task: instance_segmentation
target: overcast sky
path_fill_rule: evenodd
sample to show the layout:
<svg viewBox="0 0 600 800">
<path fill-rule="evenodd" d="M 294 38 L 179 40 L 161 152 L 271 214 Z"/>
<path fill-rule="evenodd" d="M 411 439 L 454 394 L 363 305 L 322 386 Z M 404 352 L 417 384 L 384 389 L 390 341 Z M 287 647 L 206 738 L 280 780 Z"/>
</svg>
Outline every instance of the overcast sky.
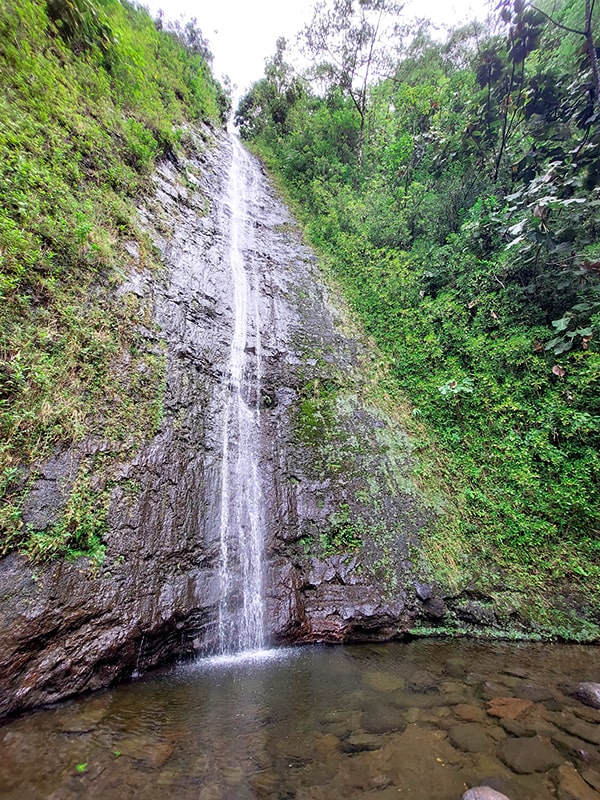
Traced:
<svg viewBox="0 0 600 800">
<path fill-rule="evenodd" d="M 273 55 L 277 38 L 283 36 L 292 42 L 297 32 L 311 19 L 315 0 L 209 0 L 141 0 L 154 16 L 160 8 L 170 19 L 176 19 L 182 15 L 187 19 L 195 17 L 214 54 L 214 71 L 217 79 L 227 74 L 236 87 L 235 96 L 239 97 L 248 86 L 263 75 L 265 59 Z M 428 17 L 441 25 L 457 23 L 478 16 L 485 17 L 486 0 L 408 0 L 405 4 L 405 17 L 410 18 L 417 15 Z"/>
</svg>

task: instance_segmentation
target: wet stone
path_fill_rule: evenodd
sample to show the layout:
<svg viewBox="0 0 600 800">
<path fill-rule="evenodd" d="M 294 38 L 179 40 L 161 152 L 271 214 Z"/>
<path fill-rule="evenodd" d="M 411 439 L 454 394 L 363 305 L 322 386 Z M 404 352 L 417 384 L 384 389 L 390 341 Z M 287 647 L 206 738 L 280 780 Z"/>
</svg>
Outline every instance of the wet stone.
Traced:
<svg viewBox="0 0 600 800">
<path fill-rule="evenodd" d="M 119 752 L 121 756 L 126 756 L 136 760 L 142 761 L 153 768 L 159 768 L 163 766 L 172 755 L 175 749 L 173 745 L 169 742 L 159 743 L 149 741 L 141 739 L 129 739 L 116 742 L 113 749 Z"/>
<path fill-rule="evenodd" d="M 462 800 L 512 800 L 505 795 L 487 786 L 479 786 L 477 787 L 473 787 L 463 794 Z"/>
<path fill-rule="evenodd" d="M 517 737 L 531 737 L 536 735 L 536 730 L 510 718 L 504 718 L 499 721 L 501 726 L 509 735 Z"/>
<path fill-rule="evenodd" d="M 390 703 L 400 708 L 408 709 L 415 708 L 432 708 L 436 707 L 457 705 L 464 702 L 465 699 L 464 695 L 428 693 L 412 693 L 407 691 L 393 692 L 389 696 Z"/>
<path fill-rule="evenodd" d="M 533 703 L 527 699 L 508 697 L 496 697 L 487 703 L 487 713 L 491 716 L 497 717 L 501 719 L 511 719 L 516 720 L 522 716 L 533 707 Z"/>
<path fill-rule="evenodd" d="M 340 743 L 340 748 L 341 752 L 348 754 L 370 751 L 374 751 L 380 749 L 382 745 L 381 737 L 367 734 L 355 734 Z"/>
<path fill-rule="evenodd" d="M 560 767 L 557 774 L 557 780 L 558 796 L 559 800 L 600 800 L 600 794 L 597 792 L 584 780 L 573 766 L 569 764 Z"/>
<path fill-rule="evenodd" d="M 425 670 L 420 670 L 413 673 L 408 680 L 408 685 L 413 691 L 421 692 L 436 691 L 438 684 L 438 678 L 431 673 Z"/>
<path fill-rule="evenodd" d="M 600 709 L 600 683 L 588 682 L 584 682 L 579 684 L 576 690 L 576 695 L 578 699 L 585 704 L 594 708 Z"/>
<path fill-rule="evenodd" d="M 446 661 L 444 669 L 445 673 L 450 677 L 456 679 L 460 679 L 464 678 L 467 672 L 467 666 L 465 661 L 460 658 L 451 658 Z"/>
<path fill-rule="evenodd" d="M 460 681 L 452 680 L 444 680 L 438 684 L 438 689 L 441 694 L 458 694 L 464 692 L 464 685 Z"/>
<path fill-rule="evenodd" d="M 484 787 L 492 789 L 499 793 L 500 795 L 504 795 L 510 798 L 520 799 L 520 793 L 515 790 L 515 780 L 504 776 L 503 774 L 491 772 L 486 772 L 484 776 L 481 772 L 481 776 L 478 781 L 480 787 Z"/>
<path fill-rule="evenodd" d="M 405 688 L 405 682 L 404 678 L 391 673 L 381 672 L 366 672 L 363 678 L 366 684 L 372 688 L 378 691 L 386 692 Z"/>
<path fill-rule="evenodd" d="M 600 711 L 584 705 L 571 709 L 574 714 L 579 718 L 591 723 L 600 724 Z"/>
<path fill-rule="evenodd" d="M 563 757 L 552 745 L 545 742 L 536 737 L 520 737 L 518 738 L 509 738 L 499 746 L 498 753 L 501 759 L 510 769 L 519 774 L 530 774 L 536 772 L 545 772 L 563 763 Z"/>
<path fill-rule="evenodd" d="M 578 738 L 565 733 L 560 732 L 552 736 L 551 740 L 554 746 L 568 757 L 589 763 L 600 763 L 600 756 L 595 748 L 588 743 Z"/>
<path fill-rule="evenodd" d="M 483 726 L 477 723 L 465 723 L 463 724 L 454 726 L 449 732 L 449 741 L 456 748 L 465 752 L 480 752 L 491 751 L 493 747 L 493 743 L 487 735 Z"/>
<path fill-rule="evenodd" d="M 361 726 L 367 733 L 378 734 L 397 731 L 402 731 L 406 726 L 406 722 L 402 712 L 386 704 L 373 704 L 368 710 L 364 711 L 361 717 Z"/>
<path fill-rule="evenodd" d="M 584 780 L 594 789 L 598 792 L 600 792 L 600 769 L 596 768 L 588 767 L 584 767 L 580 769 L 580 773 Z"/>
<path fill-rule="evenodd" d="M 533 702 L 540 702 L 554 699 L 555 693 L 547 687 L 546 687 L 528 683 L 519 685 L 514 688 L 514 693 L 516 697 L 529 700 Z"/>
<path fill-rule="evenodd" d="M 507 693 L 507 688 L 505 684 L 495 681 L 487 681 L 482 684 L 481 689 L 482 695 L 487 701 L 495 698 L 505 698 Z"/>
<path fill-rule="evenodd" d="M 526 669 L 521 667 L 516 666 L 514 667 L 507 667 L 502 670 L 502 674 L 514 677 L 525 679 L 529 678 L 529 674 Z"/>
<path fill-rule="evenodd" d="M 484 710 L 478 706 L 462 703 L 455 706 L 453 710 L 456 717 L 465 722 L 484 722 L 486 718 L 486 714 Z"/>
<path fill-rule="evenodd" d="M 580 720 L 561 725 L 561 727 L 569 733 L 574 736 L 596 745 L 600 745 L 600 725 L 596 725 Z"/>
</svg>

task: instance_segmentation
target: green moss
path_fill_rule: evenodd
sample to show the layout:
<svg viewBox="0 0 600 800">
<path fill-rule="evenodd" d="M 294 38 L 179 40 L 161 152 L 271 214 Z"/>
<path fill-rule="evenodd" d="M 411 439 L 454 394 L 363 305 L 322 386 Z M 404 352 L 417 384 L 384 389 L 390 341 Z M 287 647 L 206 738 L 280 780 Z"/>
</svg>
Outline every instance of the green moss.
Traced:
<svg viewBox="0 0 600 800">
<path fill-rule="evenodd" d="M 61 555 L 71 559 L 88 556 L 95 566 L 100 566 L 104 560 L 105 548 L 103 539 L 107 530 L 108 490 L 99 491 L 92 488 L 89 475 L 82 471 L 77 477 L 60 521 L 43 531 L 37 531 L 28 527 L 26 540 L 21 549 L 33 560 L 42 560 Z"/>
<path fill-rule="evenodd" d="M 360 549 L 362 544 L 365 531 L 365 527 L 362 520 L 354 518 L 350 506 L 344 502 L 328 519 L 329 525 L 319 536 L 321 554 L 326 556 L 342 552 L 352 552 Z"/>
<path fill-rule="evenodd" d="M 20 519 L 20 508 L 27 489 L 23 471 L 88 434 L 124 443 L 130 450 L 157 431 L 161 423 L 166 363 L 163 350 L 150 348 L 137 329 L 151 326 L 151 307 L 147 301 L 115 291 L 129 270 L 155 269 L 158 261 L 147 237 L 135 222 L 135 198 L 152 193 L 151 175 L 156 162 L 185 146 L 187 121 L 220 122 L 227 102 L 223 92 L 211 75 L 205 55 L 182 35 L 157 29 L 146 11 L 120 0 L 53 0 L 47 3 L 8 0 L 0 5 L 0 115 L 0 510 L 0 553 L 16 546 L 33 555 L 97 550 L 98 537 L 84 512 L 80 542 L 72 529 L 79 518 L 75 507 L 67 511 L 63 526 L 42 534 L 26 530 Z M 134 241 L 140 258 L 132 258 L 123 245 Z M 73 500 L 93 513 L 83 495 Z"/>
</svg>

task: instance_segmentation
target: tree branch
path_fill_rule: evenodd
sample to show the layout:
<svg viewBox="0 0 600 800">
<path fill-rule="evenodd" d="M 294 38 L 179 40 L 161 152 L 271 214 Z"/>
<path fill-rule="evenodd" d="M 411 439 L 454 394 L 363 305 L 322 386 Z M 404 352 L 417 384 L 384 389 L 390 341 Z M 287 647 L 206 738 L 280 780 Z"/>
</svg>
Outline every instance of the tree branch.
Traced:
<svg viewBox="0 0 600 800">
<path fill-rule="evenodd" d="M 586 35 L 585 31 L 581 31 L 570 27 L 556 21 L 548 14 L 534 5 L 529 6 L 535 11 L 541 14 L 550 21 L 554 25 L 559 28 L 577 35 L 584 36 Z"/>
</svg>

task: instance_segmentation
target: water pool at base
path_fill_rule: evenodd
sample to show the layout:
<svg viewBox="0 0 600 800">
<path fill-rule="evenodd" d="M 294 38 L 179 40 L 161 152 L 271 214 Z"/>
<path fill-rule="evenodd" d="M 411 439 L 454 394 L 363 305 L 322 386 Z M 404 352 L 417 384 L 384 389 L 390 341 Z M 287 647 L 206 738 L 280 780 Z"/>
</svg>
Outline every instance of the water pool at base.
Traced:
<svg viewBox="0 0 600 800">
<path fill-rule="evenodd" d="M 584 705 L 568 693 L 576 681 L 600 681 L 600 649 L 594 646 L 489 643 L 461 640 L 420 640 L 407 643 L 288 649 L 262 652 L 253 657 L 222 657 L 181 665 L 107 691 L 12 720 L 0 728 L 0 797 L 20 800 L 86 798 L 175 798 L 179 800 L 249 800 L 253 798 L 332 800 L 336 798 L 409 798 L 413 800 L 458 800 L 465 789 L 485 782 L 514 800 L 577 797 L 576 790 L 586 798 L 600 797 L 600 712 Z"/>
</svg>

